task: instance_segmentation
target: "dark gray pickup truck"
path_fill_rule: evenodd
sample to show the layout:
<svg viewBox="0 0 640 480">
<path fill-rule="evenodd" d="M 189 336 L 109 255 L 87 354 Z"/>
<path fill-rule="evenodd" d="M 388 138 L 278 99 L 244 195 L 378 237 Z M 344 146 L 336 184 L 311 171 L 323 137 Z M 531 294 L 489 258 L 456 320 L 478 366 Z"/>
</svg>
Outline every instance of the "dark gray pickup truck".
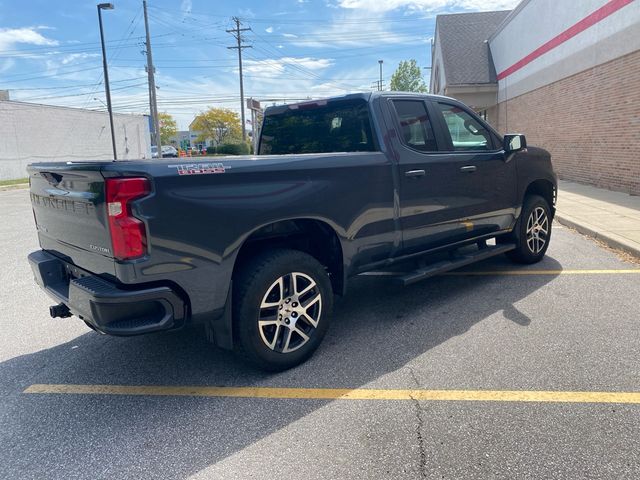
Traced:
<svg viewBox="0 0 640 480">
<path fill-rule="evenodd" d="M 359 94 L 270 108 L 266 112 L 257 156 L 101 162 L 40 163 L 29 166 L 31 198 L 41 249 L 28 256 L 37 282 L 58 304 L 50 308 L 52 317 L 77 316 L 98 332 L 124 336 L 179 328 L 194 321 L 204 323 L 208 338 L 223 348 L 235 348 L 258 366 L 270 370 L 286 369 L 307 359 L 319 345 L 329 326 L 334 294 L 344 295 L 349 278 L 364 272 L 387 270 L 403 263 L 403 272 L 392 279 L 404 285 L 502 253 L 520 263 L 533 263 L 543 258 L 550 240 L 557 181 L 547 151 L 527 146 L 524 135 L 501 136 L 467 107 L 453 99 L 437 96 L 387 92 Z"/>
</svg>

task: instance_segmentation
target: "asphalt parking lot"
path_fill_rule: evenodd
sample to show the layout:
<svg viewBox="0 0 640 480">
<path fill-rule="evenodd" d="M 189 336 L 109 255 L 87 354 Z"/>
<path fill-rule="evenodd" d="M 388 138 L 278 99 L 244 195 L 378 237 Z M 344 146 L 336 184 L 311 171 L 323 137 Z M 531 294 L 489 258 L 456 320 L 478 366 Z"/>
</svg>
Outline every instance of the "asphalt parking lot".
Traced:
<svg viewBox="0 0 640 480">
<path fill-rule="evenodd" d="M 639 478 L 640 470 L 640 265 L 626 262 L 577 233 L 556 225 L 548 255 L 542 263 L 528 267 L 514 266 L 500 256 L 473 267 L 473 272 L 438 277 L 403 289 L 391 285 L 386 277 L 362 277 L 353 283 L 348 296 L 338 301 L 331 331 L 314 357 L 299 368 L 273 376 L 255 371 L 239 362 L 232 354 L 211 347 L 197 329 L 126 339 L 97 335 L 76 319 L 53 320 L 47 316 L 51 301 L 34 285 L 25 256 L 38 247 L 26 190 L 0 192 L 0 286 L 0 478 L 306 478 Z"/>
</svg>

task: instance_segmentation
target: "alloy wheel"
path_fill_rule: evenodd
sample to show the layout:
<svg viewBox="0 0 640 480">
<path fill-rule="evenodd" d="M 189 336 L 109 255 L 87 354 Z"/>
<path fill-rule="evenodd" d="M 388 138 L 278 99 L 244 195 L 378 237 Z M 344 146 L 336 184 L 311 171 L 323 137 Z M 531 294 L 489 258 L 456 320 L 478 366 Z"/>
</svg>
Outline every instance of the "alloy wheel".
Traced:
<svg viewBox="0 0 640 480">
<path fill-rule="evenodd" d="M 537 206 L 530 214 L 527 221 L 526 238 L 527 246 L 532 253 L 536 255 L 543 250 L 547 242 L 549 230 L 549 221 L 546 211 L 543 207 Z"/>
<path fill-rule="evenodd" d="M 262 340 L 269 349 L 281 353 L 290 353 L 300 348 L 308 342 L 318 326 L 322 311 L 322 298 L 320 290 L 316 282 L 309 276 L 300 272 L 291 272 L 280 277 L 267 289 L 260 306 L 258 322 L 258 328 Z"/>
</svg>

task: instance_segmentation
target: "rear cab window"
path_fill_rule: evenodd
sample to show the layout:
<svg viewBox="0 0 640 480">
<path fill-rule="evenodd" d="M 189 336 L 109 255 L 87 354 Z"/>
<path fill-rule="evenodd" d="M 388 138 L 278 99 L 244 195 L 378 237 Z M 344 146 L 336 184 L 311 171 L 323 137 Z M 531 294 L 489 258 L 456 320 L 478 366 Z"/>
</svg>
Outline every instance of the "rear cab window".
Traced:
<svg viewBox="0 0 640 480">
<path fill-rule="evenodd" d="M 420 100 L 406 100 L 392 100 L 400 130 L 401 141 L 407 146 L 415 150 L 422 152 L 434 152 L 438 150 L 433 128 L 427 112 L 425 103 Z"/>
<path fill-rule="evenodd" d="M 259 155 L 278 154 L 326 153 L 333 152 L 369 152 L 377 150 L 370 121 L 368 102 L 364 99 L 351 99 L 317 103 L 294 105 L 281 112 L 266 115 L 263 124 L 260 143 Z"/>
</svg>

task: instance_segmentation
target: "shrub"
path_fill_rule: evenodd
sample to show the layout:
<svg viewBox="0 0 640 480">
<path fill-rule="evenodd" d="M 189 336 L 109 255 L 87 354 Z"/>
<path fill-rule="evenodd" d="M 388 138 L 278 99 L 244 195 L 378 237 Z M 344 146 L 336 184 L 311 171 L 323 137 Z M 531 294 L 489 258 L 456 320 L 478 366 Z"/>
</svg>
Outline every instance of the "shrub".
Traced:
<svg viewBox="0 0 640 480">
<path fill-rule="evenodd" d="M 207 154 L 212 155 L 216 153 L 216 147 L 214 146 L 207 146 L 206 149 Z"/>
<path fill-rule="evenodd" d="M 223 144 L 217 147 L 216 153 L 227 155 L 245 155 L 249 154 L 249 146 L 245 143 L 231 143 L 229 144 Z"/>
</svg>

